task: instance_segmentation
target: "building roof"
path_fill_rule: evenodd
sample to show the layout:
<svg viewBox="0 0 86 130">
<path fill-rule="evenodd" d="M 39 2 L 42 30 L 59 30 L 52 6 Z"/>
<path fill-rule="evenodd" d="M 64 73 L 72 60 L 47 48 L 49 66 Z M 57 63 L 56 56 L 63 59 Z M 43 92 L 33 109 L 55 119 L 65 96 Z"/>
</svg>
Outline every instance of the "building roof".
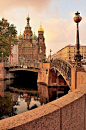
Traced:
<svg viewBox="0 0 86 130">
<path fill-rule="evenodd" d="M 32 39 L 35 39 L 36 41 L 37 37 L 35 34 L 35 31 L 33 35 L 32 34 Z"/>
<path fill-rule="evenodd" d="M 56 53 L 60 52 L 62 50 L 67 47 L 76 47 L 76 45 L 72 45 L 70 44 L 66 46 L 61 49 L 57 52 Z M 85 45 L 80 45 L 80 47 L 86 47 Z"/>
<path fill-rule="evenodd" d="M 42 25 L 41 24 L 39 30 L 38 28 L 38 33 L 39 31 L 44 32 L 43 27 L 42 29 Z"/>
</svg>

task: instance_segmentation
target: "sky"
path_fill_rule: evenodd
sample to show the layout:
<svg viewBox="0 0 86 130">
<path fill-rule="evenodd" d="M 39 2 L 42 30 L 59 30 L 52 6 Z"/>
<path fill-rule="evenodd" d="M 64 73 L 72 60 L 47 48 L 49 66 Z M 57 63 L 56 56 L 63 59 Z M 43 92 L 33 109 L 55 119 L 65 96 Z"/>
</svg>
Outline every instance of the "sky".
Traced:
<svg viewBox="0 0 86 130">
<path fill-rule="evenodd" d="M 86 45 L 86 0 L 0 0 L 0 19 L 4 18 L 3 17 L 9 21 L 11 23 L 15 25 L 18 32 L 18 36 L 20 34 L 20 30 L 21 28 L 21 33 L 22 35 L 25 28 L 27 22 L 26 19 L 29 13 L 30 21 L 30 25 L 32 28 L 33 33 L 35 30 L 35 32 L 38 37 L 38 30 L 40 27 L 40 22 L 42 25 L 43 30 L 44 28 L 44 34 L 46 47 L 46 51 L 47 57 L 50 53 L 50 49 L 52 50 L 52 54 L 56 53 L 58 51 L 62 48 L 70 44 L 73 45 L 76 43 L 76 24 L 73 19 L 76 11 L 79 11 L 82 18 L 82 20 L 79 24 L 79 30 L 80 44 L 82 45 Z"/>
</svg>

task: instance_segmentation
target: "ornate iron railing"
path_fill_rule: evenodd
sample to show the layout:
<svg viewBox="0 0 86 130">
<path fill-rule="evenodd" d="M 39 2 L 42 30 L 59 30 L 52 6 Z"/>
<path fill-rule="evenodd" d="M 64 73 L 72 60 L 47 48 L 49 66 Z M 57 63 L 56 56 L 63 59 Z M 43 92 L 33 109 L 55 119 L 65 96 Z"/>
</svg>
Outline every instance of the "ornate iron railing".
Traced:
<svg viewBox="0 0 86 130">
<path fill-rule="evenodd" d="M 62 59 L 56 59 L 52 61 L 51 64 L 51 70 L 55 71 L 58 70 L 59 70 L 59 73 L 60 71 L 62 75 L 66 77 L 66 80 L 70 81 L 69 82 L 70 87 L 71 85 L 71 69 L 73 66 L 68 62 Z"/>
</svg>

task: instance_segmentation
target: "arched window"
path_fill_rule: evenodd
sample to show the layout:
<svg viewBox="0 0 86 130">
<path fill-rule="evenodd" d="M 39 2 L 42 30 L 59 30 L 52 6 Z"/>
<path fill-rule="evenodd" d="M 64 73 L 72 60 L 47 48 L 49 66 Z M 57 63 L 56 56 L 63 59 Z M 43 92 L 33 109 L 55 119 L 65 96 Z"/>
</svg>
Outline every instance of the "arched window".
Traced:
<svg viewBox="0 0 86 130">
<path fill-rule="evenodd" d="M 25 36 L 24 34 L 24 38 L 25 40 Z"/>
<path fill-rule="evenodd" d="M 27 39 L 29 39 L 28 33 L 27 35 Z"/>
</svg>

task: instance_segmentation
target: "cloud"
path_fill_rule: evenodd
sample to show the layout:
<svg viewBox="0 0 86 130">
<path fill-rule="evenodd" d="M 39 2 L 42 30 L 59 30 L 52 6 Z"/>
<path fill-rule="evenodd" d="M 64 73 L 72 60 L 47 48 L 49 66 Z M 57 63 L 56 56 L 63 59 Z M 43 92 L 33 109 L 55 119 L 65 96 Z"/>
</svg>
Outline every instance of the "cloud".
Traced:
<svg viewBox="0 0 86 130">
<path fill-rule="evenodd" d="M 6 0 L 4 1 L 0 1 L 0 11 L 1 13 L 0 14 L 3 13 L 8 10 L 18 8 L 27 8 L 25 9 L 31 8 L 35 11 L 42 11 L 47 10 L 47 9 L 49 5 L 52 0 L 20 0 L 22 1 L 18 0 Z"/>
<path fill-rule="evenodd" d="M 49 50 L 52 49 L 52 54 L 56 52 L 63 47 L 69 44 L 75 44 L 76 40 L 76 25 L 73 21 L 68 21 L 68 19 L 60 18 L 58 16 L 58 11 L 59 13 L 58 6 L 54 4 L 52 10 L 49 7 L 49 6 L 52 1 L 52 0 L 16 0 L 4 0 L 6 1 L 1 1 L 0 6 L 0 16 L 1 18 L 4 17 L 7 19 L 17 27 L 18 33 L 18 35 L 21 28 L 21 31 L 23 34 L 24 28 L 26 25 L 26 18 L 29 12 L 30 20 L 30 27 L 31 25 L 33 32 L 35 29 L 36 35 L 38 34 L 38 30 L 40 26 L 40 20 L 42 23 L 42 27 L 44 30 L 45 41 L 47 46 L 47 55 L 49 54 Z M 82 16 L 82 20 L 80 24 L 79 23 L 80 33 L 80 40 L 82 44 L 85 44 L 86 38 L 86 17 Z M 72 18 L 72 20 L 74 16 L 74 12 L 72 12 L 69 14 Z"/>
<path fill-rule="evenodd" d="M 18 0 L 3 0 L 5 1 L 0 1 L 0 20 L 3 17 L 9 20 L 10 22 L 15 24 L 15 25 L 18 29 L 18 31 L 23 28 L 23 30 L 26 24 L 26 18 L 29 13 L 31 19 L 30 23 L 33 25 L 34 25 L 34 21 L 38 22 L 36 23 L 39 24 L 38 27 L 38 29 L 40 25 L 40 21 L 41 21 L 46 17 L 43 13 L 47 14 L 48 12 L 48 8 L 52 0 L 20 0 L 22 1 Z"/>
<path fill-rule="evenodd" d="M 58 19 L 53 18 L 49 18 L 51 19 L 46 20 L 44 24 L 45 29 L 43 30 L 45 30 L 45 34 L 47 47 L 47 52 L 49 55 L 49 50 L 52 49 L 52 53 L 54 53 L 58 51 L 60 49 L 70 44 L 75 45 L 76 41 L 76 24 L 72 21 L 73 22 L 66 20 L 68 19 L 56 18 Z M 85 36 L 86 32 L 86 17 L 82 16 L 82 20 L 80 24 L 79 25 L 79 30 L 80 40 L 80 44 L 85 45 L 86 43 L 86 34 Z"/>
</svg>

